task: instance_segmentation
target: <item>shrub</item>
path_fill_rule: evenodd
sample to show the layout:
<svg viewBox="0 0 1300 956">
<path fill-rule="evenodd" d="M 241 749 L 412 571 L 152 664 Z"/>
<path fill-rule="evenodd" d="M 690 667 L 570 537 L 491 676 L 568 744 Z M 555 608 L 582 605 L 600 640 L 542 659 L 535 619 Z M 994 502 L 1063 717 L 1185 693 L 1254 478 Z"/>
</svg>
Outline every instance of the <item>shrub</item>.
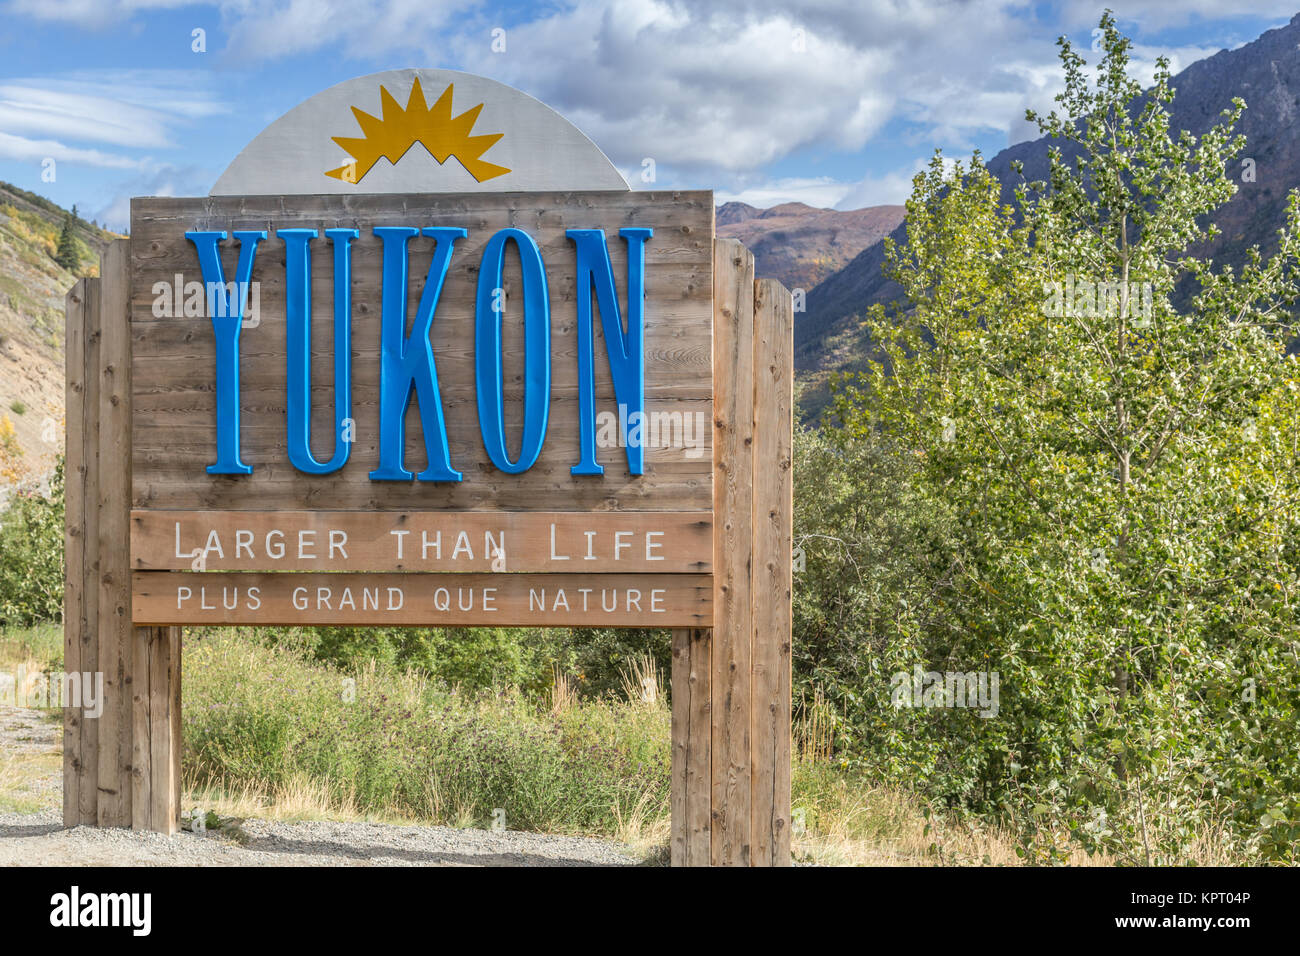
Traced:
<svg viewBox="0 0 1300 956">
<path fill-rule="evenodd" d="M 312 663 L 306 649 L 255 643 L 233 632 L 209 631 L 186 646 L 184 731 L 187 769 L 200 782 L 219 786 L 248 785 L 272 791 L 303 775 L 325 783 L 340 804 L 348 803 L 365 812 L 417 817 L 442 823 L 473 822 L 487 826 L 495 808 L 504 808 L 510 828 L 569 833 L 612 833 L 639 808 L 653 816 L 667 814 L 670 754 L 669 712 L 665 704 L 635 706 L 602 699 L 553 708 L 539 697 L 515 690 L 460 691 L 382 663 L 341 670 Z"/>
<path fill-rule="evenodd" d="M 64 534 L 64 480 L 63 463 L 60 457 L 47 491 L 19 490 L 15 492 L 7 510 L 0 517 L 0 626 L 30 626 L 38 623 L 62 620 L 64 576 L 63 554 Z"/>
</svg>

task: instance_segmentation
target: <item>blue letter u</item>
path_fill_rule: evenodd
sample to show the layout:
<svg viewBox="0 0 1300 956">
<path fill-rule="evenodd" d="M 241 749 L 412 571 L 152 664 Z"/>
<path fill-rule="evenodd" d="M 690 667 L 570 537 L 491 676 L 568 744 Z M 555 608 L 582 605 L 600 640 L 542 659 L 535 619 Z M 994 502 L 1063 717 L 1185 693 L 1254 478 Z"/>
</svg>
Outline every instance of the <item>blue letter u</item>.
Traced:
<svg viewBox="0 0 1300 956">
<path fill-rule="evenodd" d="M 316 229 L 280 229 L 276 235 L 285 241 L 288 455 L 293 466 L 304 473 L 322 475 L 338 471 L 348 460 L 351 444 L 347 429 L 351 413 L 350 281 L 351 243 L 359 234 L 357 229 L 338 228 L 325 230 L 334 247 L 334 346 L 335 446 L 330 462 L 320 463 L 310 450 L 311 381 L 310 370 L 311 329 L 311 270 L 310 241 L 318 236 Z"/>
</svg>

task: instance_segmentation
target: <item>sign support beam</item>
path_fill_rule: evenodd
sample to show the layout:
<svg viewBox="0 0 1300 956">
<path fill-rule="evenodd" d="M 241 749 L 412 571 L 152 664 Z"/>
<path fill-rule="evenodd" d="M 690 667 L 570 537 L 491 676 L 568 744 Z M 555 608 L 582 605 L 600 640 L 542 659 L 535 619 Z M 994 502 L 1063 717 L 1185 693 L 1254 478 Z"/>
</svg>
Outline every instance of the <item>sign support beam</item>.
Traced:
<svg viewBox="0 0 1300 956">
<path fill-rule="evenodd" d="M 714 627 L 710 630 L 678 630 L 673 632 L 673 780 L 671 858 L 674 865 L 789 865 L 790 850 L 793 306 L 791 294 L 776 280 L 754 280 L 754 256 L 737 240 L 714 239 Z"/>
</svg>

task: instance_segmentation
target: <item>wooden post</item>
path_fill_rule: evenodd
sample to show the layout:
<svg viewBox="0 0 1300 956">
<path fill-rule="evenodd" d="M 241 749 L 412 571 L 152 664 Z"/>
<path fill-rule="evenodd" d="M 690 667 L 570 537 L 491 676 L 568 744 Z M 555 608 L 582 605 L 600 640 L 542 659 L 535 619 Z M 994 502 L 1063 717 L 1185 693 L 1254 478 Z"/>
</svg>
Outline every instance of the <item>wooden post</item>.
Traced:
<svg viewBox="0 0 1300 956">
<path fill-rule="evenodd" d="M 672 730 L 672 815 L 670 859 L 673 866 L 707 866 L 711 864 L 711 686 L 711 657 L 712 631 L 708 629 L 679 629 L 672 632 L 672 695 L 673 707 Z"/>
<path fill-rule="evenodd" d="M 789 865 L 790 852 L 791 695 L 793 452 L 793 303 L 791 294 L 776 280 L 762 279 L 755 284 L 754 382 L 753 627 L 751 850 L 754 865 Z"/>
<path fill-rule="evenodd" d="M 97 718 L 87 717 L 79 700 L 64 708 L 64 825 L 125 826 L 171 833 L 178 829 L 180 794 L 180 627 L 136 628 L 132 624 L 128 541 L 131 494 L 131 435 L 130 242 L 122 240 L 112 243 L 101 258 L 101 278 L 80 280 L 67 297 L 66 394 L 65 672 L 103 678 L 102 712 Z"/>
<path fill-rule="evenodd" d="M 150 830 L 170 834 L 177 832 L 180 824 L 181 670 L 181 628 L 174 626 L 136 628 L 134 637 L 133 704 L 132 823 L 133 829 Z"/>
<path fill-rule="evenodd" d="M 93 675 L 97 670 L 97 577 L 98 543 L 97 523 L 99 279 L 81 279 L 67 295 L 66 374 L 65 495 L 66 514 L 65 539 L 64 672 Z M 85 718 L 82 707 L 64 707 L 64 826 L 97 823 L 97 724 Z"/>
<path fill-rule="evenodd" d="M 131 493 L 131 353 L 129 313 L 130 297 L 129 240 L 116 240 L 105 250 L 101 262 L 101 335 L 100 344 L 98 528 L 99 555 L 98 664 L 103 674 L 103 711 L 98 721 L 98 825 L 103 826 L 131 826 L 131 681 L 133 628 L 130 611 L 129 512 Z"/>
<path fill-rule="evenodd" d="M 793 304 L 790 293 L 776 280 L 754 280 L 753 256 L 736 240 L 714 240 L 714 625 L 713 632 L 682 630 L 673 633 L 673 768 L 671 860 L 676 865 L 789 865 L 790 858 L 792 510 Z"/>
</svg>

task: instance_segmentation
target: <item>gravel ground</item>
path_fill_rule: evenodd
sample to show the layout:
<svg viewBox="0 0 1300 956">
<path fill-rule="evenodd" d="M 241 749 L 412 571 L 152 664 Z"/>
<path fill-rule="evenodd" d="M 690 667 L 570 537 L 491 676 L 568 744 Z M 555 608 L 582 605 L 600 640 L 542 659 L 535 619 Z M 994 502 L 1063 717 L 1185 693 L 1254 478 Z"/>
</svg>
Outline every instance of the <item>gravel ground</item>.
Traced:
<svg viewBox="0 0 1300 956">
<path fill-rule="evenodd" d="M 37 814 L 0 814 L 0 865 L 105 866 L 625 866 L 639 862 L 626 847 L 606 841 L 519 832 L 342 822 L 284 822 L 248 819 L 241 825 L 247 836 L 243 845 L 216 834 L 200 835 L 183 832 L 171 837 L 122 829 L 63 828 L 58 813 L 48 811 Z"/>
<path fill-rule="evenodd" d="M 239 842 L 221 833 L 195 834 L 183 832 L 171 837 L 125 829 L 63 828 L 59 810 L 49 809 L 34 813 L 0 812 L 0 866 L 44 865 L 57 866 L 629 866 L 640 862 L 629 847 L 610 841 L 519 832 L 351 822 L 287 822 L 247 818 Z M 0 706 L 0 757 L 51 752 L 59 747 L 58 726 L 29 710 Z M 58 772 L 28 783 L 23 794 L 40 797 L 45 807 L 61 807 L 61 778 Z"/>
<path fill-rule="evenodd" d="M 61 749 L 61 731 L 57 724 L 45 718 L 38 712 L 29 709 L 0 705 L 0 751 L 6 755 L 43 753 Z"/>
</svg>

